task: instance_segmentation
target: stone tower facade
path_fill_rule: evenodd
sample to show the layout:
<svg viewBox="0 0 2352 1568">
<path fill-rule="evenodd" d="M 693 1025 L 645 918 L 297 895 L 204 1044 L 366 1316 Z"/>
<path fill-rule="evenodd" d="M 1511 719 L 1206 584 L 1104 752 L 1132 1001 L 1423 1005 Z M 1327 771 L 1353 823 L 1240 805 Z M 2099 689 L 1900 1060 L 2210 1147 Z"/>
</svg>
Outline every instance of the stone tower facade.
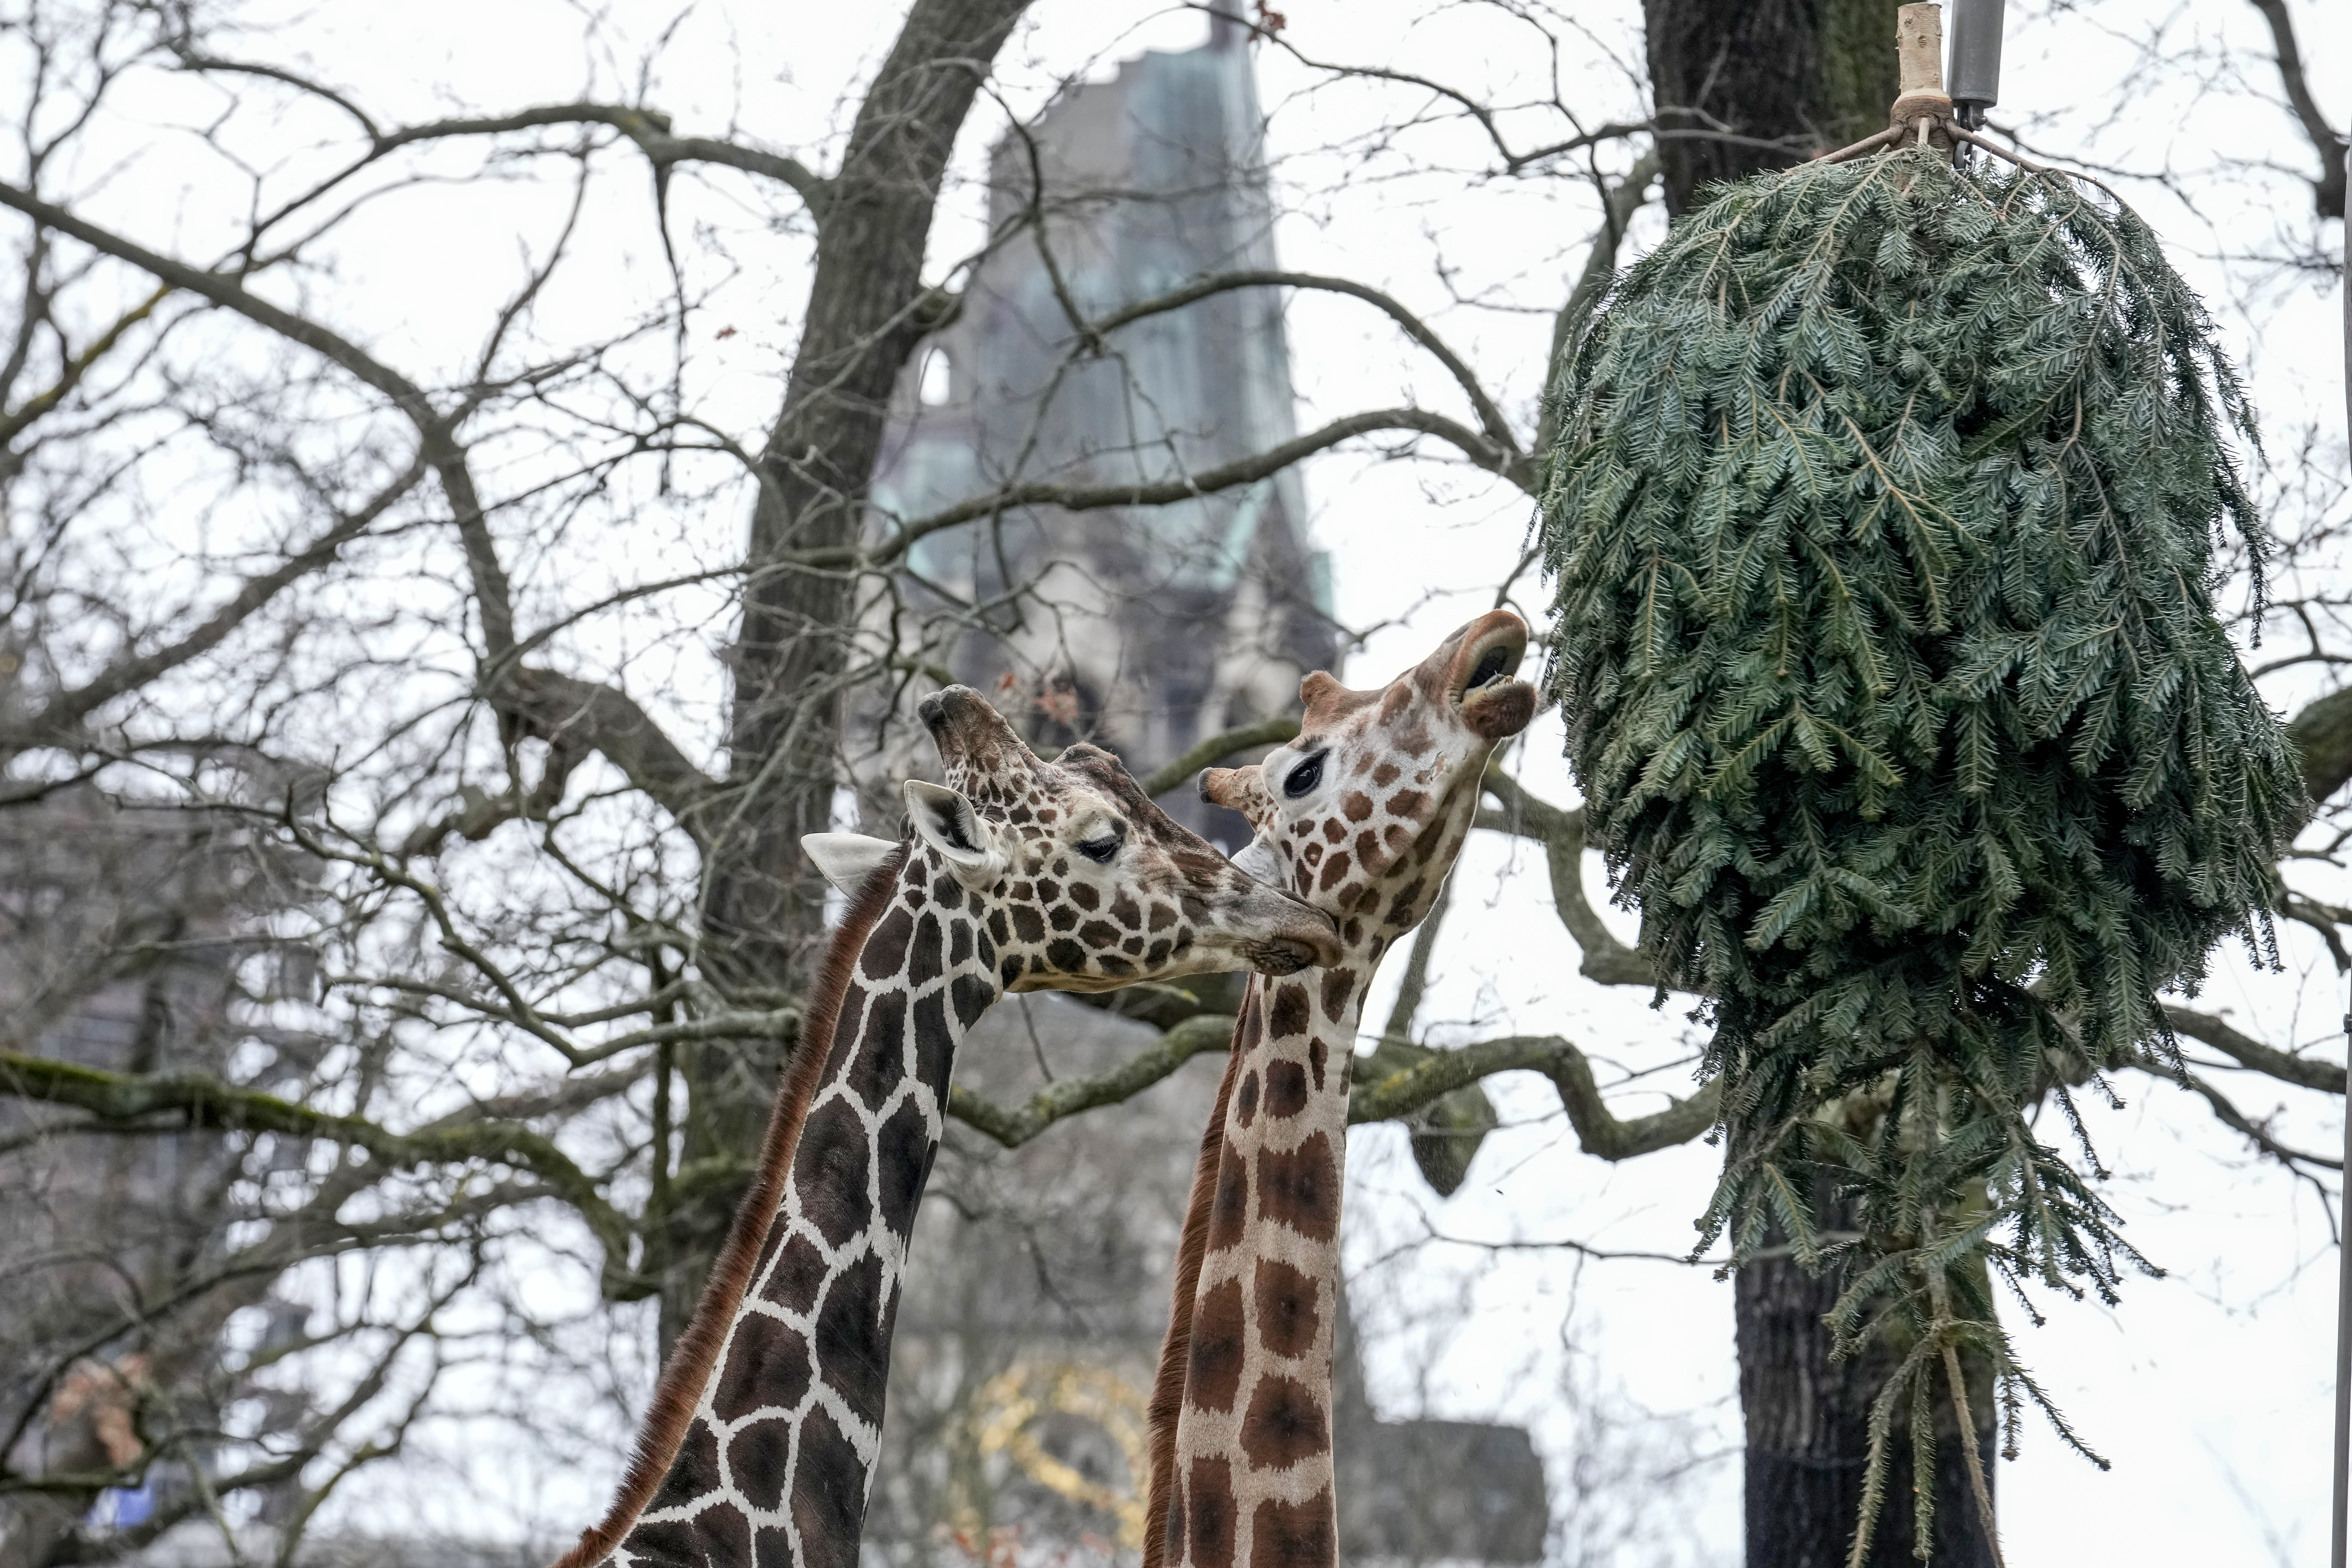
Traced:
<svg viewBox="0 0 2352 1568">
<path fill-rule="evenodd" d="M 1002 141 L 992 156 L 991 233 L 1012 235 L 973 270 L 961 316 L 918 353 L 902 387 L 873 500 L 885 515 L 911 520 L 1014 483 L 1096 486 L 1177 482 L 1276 446 L 1297 434 L 1279 291 L 1241 289 L 1131 322 L 1087 344 L 1072 315 L 1091 322 L 1201 278 L 1276 266 L 1258 107 L 1248 51 L 1223 24 L 1207 47 L 1129 60 L 1112 80 L 1071 88 L 1034 125 Z M 1339 658 L 1326 560 L 1308 546 L 1300 477 L 1289 468 L 1257 483 L 1147 508 L 1024 507 L 927 536 L 912 551 L 904 592 L 940 628 L 929 659 L 996 700 L 1041 747 L 1090 738 L 1143 773 L 1232 725 L 1294 709 L 1298 677 Z"/>
</svg>

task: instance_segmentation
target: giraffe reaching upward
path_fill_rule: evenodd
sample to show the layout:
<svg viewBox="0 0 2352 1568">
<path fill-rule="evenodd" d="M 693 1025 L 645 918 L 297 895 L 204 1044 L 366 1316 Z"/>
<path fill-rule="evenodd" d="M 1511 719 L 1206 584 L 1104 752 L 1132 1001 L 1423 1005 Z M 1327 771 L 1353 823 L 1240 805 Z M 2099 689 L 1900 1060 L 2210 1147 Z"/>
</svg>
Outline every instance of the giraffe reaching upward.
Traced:
<svg viewBox="0 0 2352 1568">
<path fill-rule="evenodd" d="M 1353 692 L 1322 671 L 1306 678 L 1300 736 L 1252 769 L 1208 771 L 1202 794 L 1247 815 L 1258 834 L 1237 861 L 1275 885 L 1289 887 L 1339 922 L 1341 957 L 1283 979 L 1251 978 L 1217 1105 L 1203 1142 L 1179 1256 L 1171 1321 L 1151 1400 L 1152 1470 L 1145 1534 L 1145 1568 L 1331 1568 L 1338 1551 L 1331 1433 L 1333 1328 L 1338 1309 L 1339 1220 L 1350 1069 L 1362 1000 L 1381 956 L 1425 916 L 1469 831 L 1490 753 L 1533 718 L 1533 689 L 1513 679 L 1528 637 L 1517 616 L 1496 610 L 1458 629 L 1423 661 L 1379 690 Z"/>
<path fill-rule="evenodd" d="M 633 1464 L 614 1508 L 558 1567 L 849 1568 L 855 1564 L 880 1426 L 893 1324 L 914 1215 L 938 1146 L 955 1047 L 974 1020 L 1007 990 L 1104 990 L 1142 980 L 1243 967 L 1286 974 L 1338 956 L 1332 921 L 1296 898 L 1254 880 L 1157 809 L 1110 754 L 1083 744 L 1041 763 L 977 692 L 953 686 L 919 706 L 946 763 L 950 788 L 910 781 L 903 788 L 913 834 L 898 844 L 851 835 L 811 836 L 809 853 L 852 903 L 830 947 L 770 1123 L 755 1177 L 692 1321 L 665 1370 Z"/>
</svg>

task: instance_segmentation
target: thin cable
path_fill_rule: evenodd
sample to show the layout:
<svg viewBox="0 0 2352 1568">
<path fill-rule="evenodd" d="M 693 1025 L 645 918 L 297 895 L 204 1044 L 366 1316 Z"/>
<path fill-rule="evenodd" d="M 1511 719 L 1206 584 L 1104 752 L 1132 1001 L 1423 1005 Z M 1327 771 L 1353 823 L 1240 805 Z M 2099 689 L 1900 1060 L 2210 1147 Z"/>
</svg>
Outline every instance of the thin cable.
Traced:
<svg viewBox="0 0 2352 1568">
<path fill-rule="evenodd" d="M 2347 1490 L 2352 1489 L 2352 1239 L 2344 1235 L 2348 1215 L 2340 1194 L 2337 1219 L 2340 1265 L 2336 1368 L 2332 1534 L 2332 1568 L 2347 1568 Z M 2345 222 L 2344 248 L 2345 270 L 2338 289 L 2343 298 L 2345 325 L 2347 431 L 2352 437 L 2352 218 Z M 2347 998 L 2347 1077 L 2345 1108 L 2346 1190 L 2352 1193 L 2352 998 Z M 2352 173 L 2352 149 L 2347 149 L 2347 173 Z"/>
<path fill-rule="evenodd" d="M 2339 1194 L 2337 1226 L 2340 1261 L 2336 1365 L 2332 1527 L 2332 1568 L 2347 1568 L 2347 1489 L 2352 1487 L 2352 1241 L 2344 1235 L 2348 1214 Z M 2345 1110 L 2345 1168 L 2347 1191 L 2352 1191 L 2352 1002 L 2348 1002 L 2345 1023 L 2347 1045 L 2347 1060 Z M 2347 376 L 2352 376 L 2352 301 L 2347 303 Z M 2352 262 L 2352 223 L 2347 223 L 2347 260 Z M 2347 270 L 2345 289 L 2352 297 L 2352 270 Z"/>
</svg>

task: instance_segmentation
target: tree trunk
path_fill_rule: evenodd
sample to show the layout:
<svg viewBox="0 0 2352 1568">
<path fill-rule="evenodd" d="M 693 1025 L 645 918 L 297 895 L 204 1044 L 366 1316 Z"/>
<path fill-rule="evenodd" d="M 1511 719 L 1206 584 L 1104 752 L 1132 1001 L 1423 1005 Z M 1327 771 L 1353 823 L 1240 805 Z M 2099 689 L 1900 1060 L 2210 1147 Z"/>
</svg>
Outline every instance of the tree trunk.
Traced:
<svg viewBox="0 0 2352 1568">
<path fill-rule="evenodd" d="M 1844 1568 L 1858 1516 L 1865 1469 L 1870 1405 L 1901 1354 L 1883 1342 L 1844 1363 L 1833 1361 L 1823 1321 L 1843 1283 L 1835 1274 L 1813 1275 L 1784 1254 L 1740 1268 L 1735 1282 L 1736 1330 L 1746 1442 L 1745 1503 L 1746 1568 Z M 1938 1378 L 1934 1563 L 1945 1568 L 1991 1568 L 1995 1561 L 1969 1478 L 1956 1417 Z M 1907 1412 L 1899 1415 L 1888 1463 L 1885 1500 L 1866 1562 L 1870 1568 L 1916 1568 Z M 1979 1458 L 1990 1487 L 1997 1443 L 1996 1406 L 1990 1369 L 1980 1356 L 1967 1356 L 1963 1363 Z M 1816 1213 L 1824 1230 L 1847 1228 L 1852 1221 L 1823 1184 L 1815 1194 Z"/>
<path fill-rule="evenodd" d="M 1668 212 L 1679 216 L 1698 187 L 1769 168 L 1782 167 L 1883 129 L 1896 92 L 1895 15 L 1901 0 L 1645 0 L 1647 46 Z"/>
<path fill-rule="evenodd" d="M 705 970 L 720 986 L 738 993 L 803 992 L 823 942 L 823 884 L 800 853 L 800 837 L 829 828 L 837 767 L 842 682 L 850 670 L 855 576 L 789 564 L 791 553 L 856 544 L 896 379 L 916 342 L 938 322 L 939 304 L 928 299 L 920 272 L 944 168 L 984 74 L 1029 0 L 917 0 L 861 108 L 820 214 L 814 284 L 782 407 L 761 456 L 762 482 L 751 520 L 740 627 L 734 655 L 729 787 L 711 808 L 719 823 L 704 879 Z M 690 1100 L 683 1137 L 684 1168 L 709 1159 L 747 1161 L 758 1146 L 782 1061 L 779 1051 L 730 1041 L 697 1047 L 683 1062 Z M 744 1182 L 728 1178 L 685 1194 L 665 1230 L 661 1322 L 665 1350 L 686 1324 Z"/>
<path fill-rule="evenodd" d="M 1895 18 L 1900 0 L 1644 0 L 1647 43 L 1668 213 L 1679 216 L 1703 185 L 1792 163 L 1881 130 L 1896 92 Z M 1745 1528 L 1748 1568 L 1844 1568 L 1856 1521 L 1868 1445 L 1868 1407 L 1897 1356 L 1883 1344 L 1846 1363 L 1834 1363 L 1822 1317 L 1840 1294 L 1837 1278 L 1812 1276 L 1783 1256 L 1739 1270 L 1734 1298 L 1746 1443 Z M 1992 1562 L 1947 1397 L 1939 1413 L 1934 1563 L 1974 1567 Z M 1898 1444 L 1890 1466 L 1887 1499 L 1868 1562 L 1874 1568 L 1915 1564 L 1908 1442 Z M 1989 1372 L 1979 1356 L 1963 1361 L 1990 1486 L 1994 1411 Z M 1843 1228 L 1844 1216 L 1826 1191 L 1816 1194 L 1824 1228 Z"/>
</svg>

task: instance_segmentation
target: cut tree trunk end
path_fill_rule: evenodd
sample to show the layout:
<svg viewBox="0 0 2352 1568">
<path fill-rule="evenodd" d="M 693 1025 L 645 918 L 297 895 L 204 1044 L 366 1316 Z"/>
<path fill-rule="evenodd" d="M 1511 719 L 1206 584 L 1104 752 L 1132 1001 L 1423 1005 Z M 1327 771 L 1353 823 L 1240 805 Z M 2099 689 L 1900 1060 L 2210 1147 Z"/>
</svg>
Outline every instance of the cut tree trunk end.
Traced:
<svg viewBox="0 0 2352 1568">
<path fill-rule="evenodd" d="M 1943 69 L 1944 43 L 1941 4 L 1935 3 L 1903 5 L 1898 15 L 1896 31 L 1899 92 L 1890 110 L 1890 126 L 1907 132 L 1924 131 L 1923 141 L 1949 155 L 1953 144 L 1946 128 L 1954 115 L 1953 102 L 1945 90 Z"/>
</svg>

